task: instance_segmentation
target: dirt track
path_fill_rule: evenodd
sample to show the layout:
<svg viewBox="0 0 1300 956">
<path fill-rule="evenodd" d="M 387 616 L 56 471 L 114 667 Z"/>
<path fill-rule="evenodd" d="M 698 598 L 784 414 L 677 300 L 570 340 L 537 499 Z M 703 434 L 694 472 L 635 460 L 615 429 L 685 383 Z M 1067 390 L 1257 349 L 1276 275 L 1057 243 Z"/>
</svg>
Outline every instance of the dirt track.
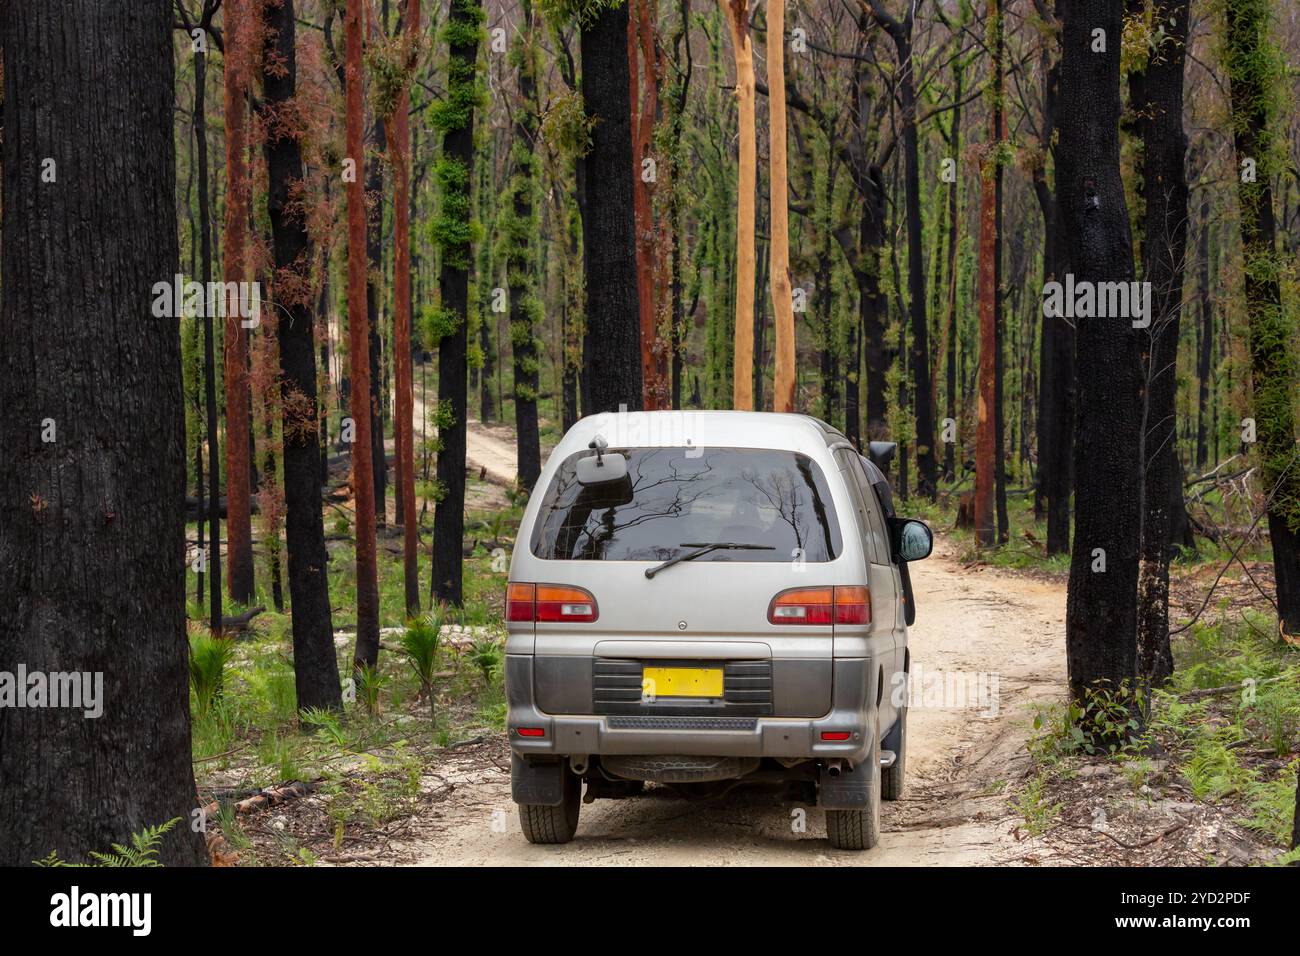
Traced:
<svg viewBox="0 0 1300 956">
<path fill-rule="evenodd" d="M 445 764 L 439 775 L 455 789 L 429 811 L 418 841 L 401 848 L 401 857 L 425 865 L 967 865 L 1014 861 L 1017 855 L 1013 831 L 1018 818 L 1007 802 L 1029 768 L 1023 742 L 1030 731 L 1031 702 L 1061 698 L 1065 675 L 1063 637 L 1065 585 L 963 567 L 951 560 L 941 539 L 932 558 L 913 567 L 919 617 L 911 632 L 913 671 L 997 675 L 998 705 L 995 716 L 979 716 L 988 706 L 970 698 L 968 708 L 914 704 L 910 712 L 906 790 L 901 801 L 883 804 L 881 845 L 867 854 L 832 850 L 826 842 L 822 812 L 808 807 L 804 832 L 792 825 L 792 805 L 783 805 L 763 793 L 736 792 L 716 802 L 690 802 L 653 787 L 643 797 L 584 805 L 575 842 L 561 847 L 531 846 L 521 836 L 510 794 L 506 751 Z"/>
</svg>

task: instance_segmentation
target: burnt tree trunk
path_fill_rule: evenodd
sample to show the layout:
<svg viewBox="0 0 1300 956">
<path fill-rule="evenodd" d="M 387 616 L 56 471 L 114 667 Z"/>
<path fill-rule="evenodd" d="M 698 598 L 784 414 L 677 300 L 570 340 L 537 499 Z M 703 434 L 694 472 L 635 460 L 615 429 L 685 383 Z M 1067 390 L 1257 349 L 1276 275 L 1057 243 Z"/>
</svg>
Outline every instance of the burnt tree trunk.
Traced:
<svg viewBox="0 0 1300 956">
<path fill-rule="evenodd" d="M 1143 146 L 1143 193 L 1145 200 L 1145 240 L 1143 244 L 1143 279 L 1151 283 L 1149 325 L 1142 334 L 1147 383 L 1142 442 L 1144 475 L 1141 557 L 1138 585 L 1139 675 L 1150 684 L 1163 684 L 1174 671 L 1168 631 L 1169 570 L 1175 512 L 1181 517 L 1181 470 L 1176 453 L 1176 367 L 1180 329 L 1187 232 L 1188 190 L 1185 169 L 1186 137 L 1182 123 L 1185 50 L 1190 0 L 1154 0 L 1154 18 L 1164 25 L 1164 39 L 1150 57 L 1143 76 L 1139 100 L 1130 106 L 1139 112 L 1138 126 Z"/>
<path fill-rule="evenodd" d="M 226 397 L 227 538 L 228 584 L 231 599 L 242 606 L 248 604 L 254 596 L 254 570 L 251 533 L 252 441 L 247 339 L 241 316 L 241 295 L 229 291 L 230 284 L 246 281 L 245 249 L 251 185 L 246 160 L 247 137 L 246 132 L 247 51 L 239 48 L 246 31 L 237 26 L 246 15 L 245 0 L 225 0 L 224 110 L 225 114 L 227 194 L 225 221 L 224 279 L 227 284 L 224 332 L 224 382 Z"/>
<path fill-rule="evenodd" d="M 633 196 L 633 174 L 628 57 L 628 11 L 626 3 L 605 10 L 590 24 L 581 29 L 582 93 L 587 114 L 595 120 L 589 152 L 581 159 L 586 205 L 582 215 L 584 268 L 588 309 L 584 354 L 583 385 L 591 400 L 583 405 L 583 414 L 641 408 L 642 379 Z"/>
<path fill-rule="evenodd" d="M 1142 394 L 1141 338 L 1128 317 L 1082 319 L 1076 326 L 1077 415 L 1075 449 L 1075 529 L 1067 604 L 1067 666 L 1072 697 L 1083 702 L 1087 691 L 1100 686 L 1113 690 L 1135 677 L 1139 506 L 1136 490 L 1141 482 L 1139 451 Z M 1121 176 L 1117 131 L 1120 113 L 1119 72 L 1122 0 L 1099 3 L 1086 0 L 1059 0 L 1058 11 L 1063 25 L 1056 186 L 1058 211 L 1075 282 L 1130 282 L 1135 277 L 1130 230 Z M 1104 30 L 1105 51 L 1093 52 L 1096 29 Z"/>
<path fill-rule="evenodd" d="M 439 378 L 438 393 L 440 416 L 445 416 L 438 432 L 441 445 L 436 462 L 436 475 L 445 492 L 435 507 L 431 577 L 431 600 L 459 607 L 463 602 L 463 555 L 468 379 L 467 360 L 469 271 L 472 258 L 467 239 L 444 240 L 440 280 L 445 331 L 438 345 Z M 457 218 L 451 233 L 466 237 L 472 207 L 468 196 L 473 165 L 474 109 L 444 120 L 443 160 L 453 165 L 440 174 L 446 218 Z M 464 95 L 465 86 L 472 83 L 478 48 L 477 30 L 482 12 L 466 0 L 451 3 L 449 25 L 454 28 L 449 47 L 454 95 Z"/>
<path fill-rule="evenodd" d="M 370 373 L 371 437 L 376 525 L 386 527 L 387 459 L 385 441 L 385 418 L 383 350 L 380 328 L 378 283 L 382 274 L 383 174 L 382 164 L 377 160 L 367 165 L 365 190 L 367 206 L 366 243 L 367 272 L 366 305 L 368 320 L 368 349 Z M 370 147 L 378 157 L 387 150 L 386 126 L 382 118 L 376 118 L 371 131 Z"/>
<path fill-rule="evenodd" d="M 158 861 L 166 865 L 207 865 L 203 836 L 189 826 L 196 795 L 191 759 L 185 608 L 185 439 L 179 319 L 169 301 L 179 259 L 175 195 L 173 14 L 169 6 L 71 0 L 62 4 L 6 3 L 0 9 L 0 34 L 4 39 L 2 287 L 0 298 L 0 644 L 0 671 L 87 674 L 94 702 L 83 697 L 79 706 L 0 707 L 0 866 L 24 865 L 53 852 L 78 863 L 143 829 L 181 818 L 162 841 Z"/>
<path fill-rule="evenodd" d="M 300 133 L 291 114 L 296 90 L 296 32 L 293 0 L 280 0 L 279 6 L 267 5 L 264 12 L 268 55 L 263 62 L 263 89 L 267 129 L 264 150 L 268 179 L 268 202 L 275 270 L 273 300 L 277 315 L 283 422 L 282 429 L 286 541 L 292 614 L 293 654 L 298 710 L 321 708 L 341 710 L 342 704 L 328 588 L 328 558 L 324 537 L 320 475 L 320 447 L 317 440 L 317 376 L 310 280 L 312 253 L 304 211 L 293 199 L 292 191 L 303 179 Z"/>
<path fill-rule="evenodd" d="M 204 345 L 204 369 L 209 488 L 208 515 L 210 550 L 207 560 L 207 570 L 211 577 L 209 584 L 209 628 L 214 635 L 220 635 L 223 614 L 220 542 L 220 481 L 215 331 L 212 309 L 205 307 L 203 321 Z M 195 52 L 195 91 L 193 124 L 197 151 L 198 197 L 202 260 L 202 278 L 204 291 L 210 287 L 212 258 L 212 225 L 209 198 L 210 185 L 206 125 L 206 52 Z"/>
<path fill-rule="evenodd" d="M 1271 172 L 1267 168 L 1280 123 L 1270 85 L 1282 80 L 1275 75 L 1267 51 L 1273 27 L 1270 4 L 1264 0 L 1230 0 L 1226 3 L 1227 37 L 1225 57 L 1231 82 L 1231 107 L 1239 176 L 1237 187 L 1245 265 L 1244 287 L 1250 340 L 1251 379 L 1264 493 L 1268 496 L 1268 524 L 1273 556 L 1280 624 L 1291 634 L 1300 633 L 1300 463 L 1297 459 L 1294 406 L 1296 383 L 1295 358 L 1287 345 L 1293 333 L 1282 305 Z M 1243 167 L 1256 167 L 1256 174 L 1248 179 Z"/>
</svg>

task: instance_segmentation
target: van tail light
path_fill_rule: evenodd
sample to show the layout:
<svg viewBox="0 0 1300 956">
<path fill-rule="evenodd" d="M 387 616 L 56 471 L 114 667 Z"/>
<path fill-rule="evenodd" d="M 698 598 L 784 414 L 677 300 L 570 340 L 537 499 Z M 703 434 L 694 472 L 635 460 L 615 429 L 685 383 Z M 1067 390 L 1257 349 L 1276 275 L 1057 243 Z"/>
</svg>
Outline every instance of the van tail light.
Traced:
<svg viewBox="0 0 1300 956">
<path fill-rule="evenodd" d="M 511 622 L 532 622 L 534 618 L 535 594 L 535 584 L 509 583 L 507 588 L 506 603 L 506 621 Z"/>
<path fill-rule="evenodd" d="M 799 624 L 803 625 L 866 624 L 871 623 L 871 608 L 869 588 L 861 586 L 791 588 L 777 594 L 769 604 L 768 619 L 770 623 L 780 625 Z"/>
<path fill-rule="evenodd" d="M 510 583 L 507 588 L 506 607 L 506 620 L 512 622 L 557 622 L 590 623 L 597 619 L 598 609 L 593 595 L 584 589 L 571 586 L 543 584 Z"/>
</svg>

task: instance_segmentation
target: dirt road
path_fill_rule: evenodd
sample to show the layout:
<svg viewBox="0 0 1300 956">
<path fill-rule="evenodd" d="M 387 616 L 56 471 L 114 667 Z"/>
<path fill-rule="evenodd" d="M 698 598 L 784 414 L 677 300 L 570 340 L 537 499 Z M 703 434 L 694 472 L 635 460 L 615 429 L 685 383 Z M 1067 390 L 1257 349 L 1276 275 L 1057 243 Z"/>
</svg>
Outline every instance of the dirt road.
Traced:
<svg viewBox="0 0 1300 956">
<path fill-rule="evenodd" d="M 508 760 L 504 747 L 455 759 L 439 769 L 441 779 L 455 787 L 421 822 L 419 838 L 399 851 L 403 859 L 423 865 L 934 865 L 972 865 L 1014 861 L 1017 845 L 1013 832 L 1018 818 L 1007 800 L 1029 770 L 1023 743 L 1030 731 L 1031 703 L 1062 698 L 1065 673 L 1063 638 L 1064 585 L 984 570 L 968 570 L 953 561 L 941 539 L 932 558 L 913 566 L 919 618 L 911 631 L 913 670 L 918 679 L 909 719 L 907 786 L 902 800 L 884 805 L 880 846 L 867 854 L 835 851 L 826 843 L 822 811 L 807 807 L 801 831 L 796 806 L 780 804 L 766 794 L 737 792 L 714 802 L 689 802 L 655 787 L 639 798 L 584 805 L 575 842 L 561 847 L 531 846 L 521 836 L 509 791 Z M 957 679 L 959 689 L 996 690 L 996 707 L 972 692 L 963 701 L 924 683 L 926 672 Z"/>
<path fill-rule="evenodd" d="M 515 485 L 517 458 L 513 437 L 508 427 L 499 425 L 487 425 L 475 419 L 470 419 L 466 439 L 466 463 L 469 470 L 474 473 L 483 472 L 486 479 L 495 484 L 509 487 Z M 432 419 L 432 408 L 426 413 L 423 395 L 417 386 L 413 395 L 413 421 L 419 424 L 425 419 L 426 414 Z M 387 443 L 392 448 L 392 440 Z"/>
</svg>

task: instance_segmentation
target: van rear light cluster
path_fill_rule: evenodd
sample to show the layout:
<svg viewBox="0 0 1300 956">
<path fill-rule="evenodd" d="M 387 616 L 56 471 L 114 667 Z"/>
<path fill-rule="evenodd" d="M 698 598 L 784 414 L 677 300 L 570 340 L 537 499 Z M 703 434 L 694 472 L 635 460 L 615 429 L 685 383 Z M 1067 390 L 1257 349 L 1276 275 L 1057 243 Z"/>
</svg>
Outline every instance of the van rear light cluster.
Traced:
<svg viewBox="0 0 1300 956">
<path fill-rule="evenodd" d="M 872 620 L 869 588 L 862 586 L 826 586 L 789 589 L 776 594 L 769 605 L 768 618 L 770 623 L 780 625 L 798 624 L 807 625 L 822 625 L 837 624 L 852 625 L 869 624 Z"/>
<path fill-rule="evenodd" d="M 598 610 L 594 597 L 585 589 L 563 585 L 520 583 L 510 583 L 507 588 L 506 605 L 506 620 L 510 622 L 558 622 L 589 623 L 597 620 Z"/>
</svg>

